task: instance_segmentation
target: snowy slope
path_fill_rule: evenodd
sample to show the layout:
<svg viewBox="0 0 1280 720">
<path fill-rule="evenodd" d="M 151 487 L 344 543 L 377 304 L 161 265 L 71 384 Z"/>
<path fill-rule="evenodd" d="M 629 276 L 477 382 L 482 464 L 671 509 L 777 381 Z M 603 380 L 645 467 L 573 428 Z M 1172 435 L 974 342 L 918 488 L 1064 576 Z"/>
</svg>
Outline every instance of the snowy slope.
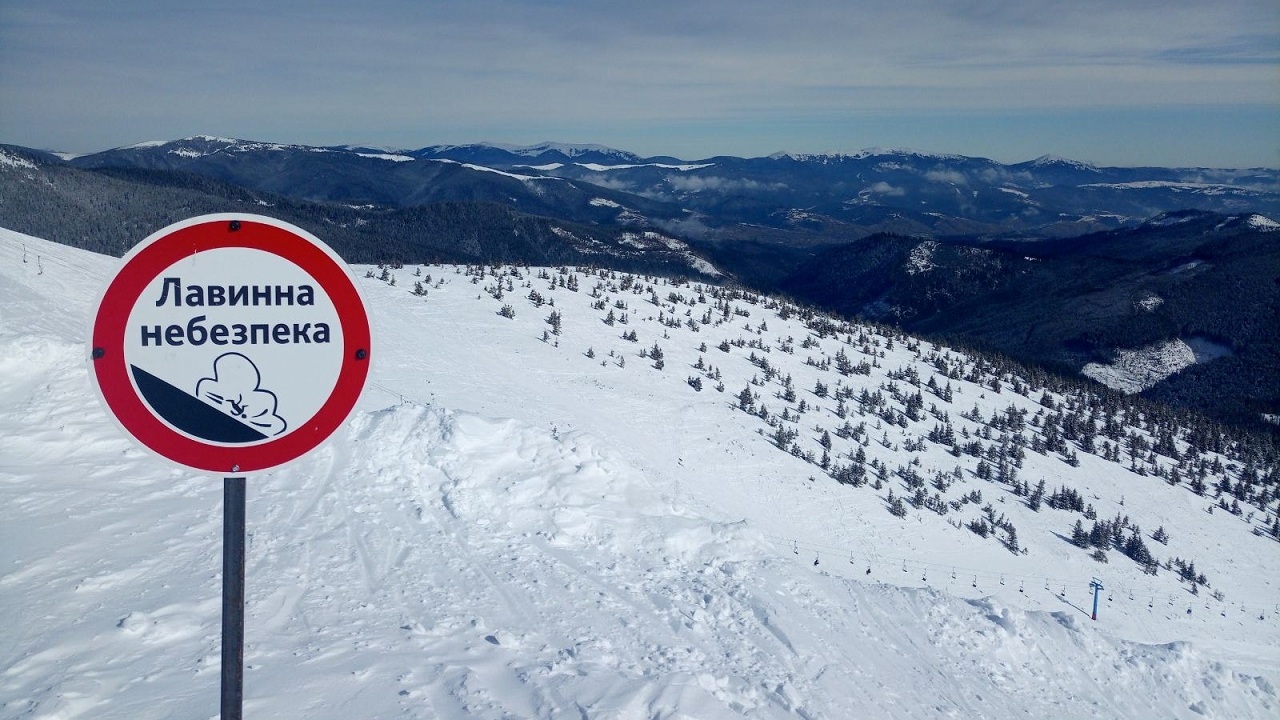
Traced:
<svg viewBox="0 0 1280 720">
<path fill-rule="evenodd" d="M 1275 717 L 1278 708 L 1277 543 L 1249 531 L 1262 521 L 1204 511 L 1210 500 L 1082 453 L 1079 467 L 1029 451 L 1021 476 L 1081 487 L 1104 518 L 1124 510 L 1145 528 L 1170 527 L 1169 547 L 1150 543 L 1157 554 L 1195 558 L 1225 599 L 1189 594 L 1171 571 L 1150 577 L 1118 552 L 1103 566 L 1061 538 L 1077 515 L 1047 509 L 1034 513 L 997 485 L 972 477 L 974 458 L 919 451 L 922 473 L 965 465 L 953 494 L 975 488 L 1017 523 L 1025 556 L 948 523 L 961 518 L 912 508 L 902 519 L 885 512 L 885 492 L 903 485 L 892 477 L 882 491 L 838 484 L 809 462 L 774 447 L 766 423 L 737 409 L 735 396 L 759 370 L 745 348 L 717 351 L 720 340 L 758 339 L 812 407 L 794 427 L 811 450 L 817 425 L 834 426 L 833 402 L 808 392 L 819 378 L 836 385 L 836 374 L 803 363 L 838 351 L 834 337 L 802 350 L 802 322 L 744 301 L 726 323 L 670 327 L 703 314 L 696 288 L 576 273 L 582 289 L 550 288 L 557 270 L 524 269 L 500 299 L 495 276 L 431 267 L 394 269 L 395 286 L 357 268 L 377 332 L 373 380 L 354 419 L 327 445 L 299 464 L 249 480 L 246 717 L 272 718 L 1104 717 Z M 0 230 L 0 716 L 49 719 L 217 716 L 221 491 L 219 479 L 176 470 L 134 448 L 95 403 L 87 381 L 83 342 L 91 300 L 117 261 Z M 870 429 L 866 453 L 894 467 L 914 456 L 901 445 L 929 428 L 929 422 Z M 1032 399 L 956 381 L 955 429 L 978 430 L 956 414 L 977 403 L 985 416 Z M 871 376 L 842 379 L 875 388 L 888 370 L 919 359 L 900 342 L 888 349 Z M 722 372 L 725 392 L 689 386 L 699 357 Z M 1089 621 L 1087 584 L 1095 574 L 1108 585 L 1099 622 Z M 786 407 L 775 383 L 754 388 L 775 413 Z M 551 310 L 561 312 L 563 331 L 542 340 Z M 656 343 L 664 350 L 664 369 L 638 354 Z M 535 308 L 530 290 L 556 303 Z M 601 322 L 610 308 L 628 324 Z M 666 304 L 669 292 L 695 303 Z"/>
</svg>

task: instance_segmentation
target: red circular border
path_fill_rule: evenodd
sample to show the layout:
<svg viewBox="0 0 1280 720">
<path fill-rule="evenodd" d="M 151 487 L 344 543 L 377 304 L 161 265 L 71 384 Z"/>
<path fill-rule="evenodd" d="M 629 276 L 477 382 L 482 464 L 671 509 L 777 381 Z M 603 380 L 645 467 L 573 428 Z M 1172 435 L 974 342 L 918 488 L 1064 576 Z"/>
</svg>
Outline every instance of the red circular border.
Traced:
<svg viewBox="0 0 1280 720">
<path fill-rule="evenodd" d="M 273 468 L 293 460 L 316 448 L 346 420 L 363 390 L 370 364 L 370 326 L 364 306 L 347 270 L 312 240 L 275 225 L 232 216 L 221 216 L 217 219 L 181 227 L 134 251 L 112 280 L 99 304 L 92 331 L 92 348 L 101 348 L 105 354 L 93 360 L 93 372 L 105 403 L 130 435 L 154 452 L 187 467 L 219 473 L 247 473 Z M 124 338 L 128 319 L 143 290 L 164 270 L 192 254 L 222 248 L 246 248 L 273 253 L 292 263 L 311 276 L 332 300 L 341 323 L 344 344 L 342 364 L 337 381 L 327 400 L 309 420 L 280 439 L 249 446 L 210 445 L 179 433 L 158 419 L 146 406 L 131 383 L 124 356 Z M 238 222 L 238 230 L 230 230 L 232 221 Z M 359 350 L 365 351 L 362 358 L 355 357 Z"/>
</svg>

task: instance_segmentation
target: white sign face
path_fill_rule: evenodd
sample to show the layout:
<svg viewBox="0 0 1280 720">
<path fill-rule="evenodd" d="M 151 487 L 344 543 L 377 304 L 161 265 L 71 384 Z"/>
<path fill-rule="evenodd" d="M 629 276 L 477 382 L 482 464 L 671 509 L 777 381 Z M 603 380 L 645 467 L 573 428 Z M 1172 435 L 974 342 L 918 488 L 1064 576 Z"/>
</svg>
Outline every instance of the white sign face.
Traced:
<svg viewBox="0 0 1280 720">
<path fill-rule="evenodd" d="M 92 331 L 93 376 L 103 399 L 127 431 L 154 451 L 187 466 L 229 472 L 247 472 L 286 463 L 318 445 L 348 416 L 368 374 L 369 324 L 349 270 L 332 251 L 306 232 L 277 220 L 249 215 L 202 216 L 164 229 L 133 249 L 104 293 Z"/>
<path fill-rule="evenodd" d="M 320 408 L 328 394 L 316 390 L 335 386 L 342 366 L 342 330 L 332 299 L 298 266 L 274 254 L 259 250 L 236 247 L 211 250 L 180 260 L 163 271 L 145 287 L 129 317 L 124 346 L 125 360 L 131 369 L 135 387 L 157 415 L 172 428 L 197 439 L 222 444 L 265 441 L 294 431 Z M 151 404 L 147 388 L 138 384 L 142 373 L 227 413 L 263 436 L 247 441 L 220 437 L 218 428 L 192 425 L 193 415 L 183 412 L 167 417 L 163 399 Z M 164 336 L 171 325 L 183 327 L 181 346 Z M 218 293 L 224 295 L 215 306 L 208 295 Z M 229 297 L 242 288 L 241 297 Z"/>
</svg>

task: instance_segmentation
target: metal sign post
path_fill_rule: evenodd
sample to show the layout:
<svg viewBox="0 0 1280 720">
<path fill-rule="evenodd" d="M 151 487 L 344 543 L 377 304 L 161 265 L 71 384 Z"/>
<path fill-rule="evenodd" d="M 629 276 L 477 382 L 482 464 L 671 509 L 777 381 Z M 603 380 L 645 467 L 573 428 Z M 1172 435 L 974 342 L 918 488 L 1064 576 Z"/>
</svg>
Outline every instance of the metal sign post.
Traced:
<svg viewBox="0 0 1280 720">
<path fill-rule="evenodd" d="M 221 720 L 241 720 L 243 703 L 243 662 L 244 618 L 246 481 L 245 477 L 226 477 L 224 481 L 223 563 L 221 672 Z"/>
</svg>

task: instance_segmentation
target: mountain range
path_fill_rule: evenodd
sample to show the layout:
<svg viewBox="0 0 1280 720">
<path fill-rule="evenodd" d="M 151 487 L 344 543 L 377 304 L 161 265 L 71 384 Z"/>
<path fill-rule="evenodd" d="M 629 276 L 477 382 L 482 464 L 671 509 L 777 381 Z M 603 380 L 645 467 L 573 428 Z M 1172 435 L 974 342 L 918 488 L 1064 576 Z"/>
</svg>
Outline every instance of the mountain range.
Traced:
<svg viewBox="0 0 1280 720">
<path fill-rule="evenodd" d="M 428 146 L 413 151 L 353 146 L 312 147 L 199 136 L 171 142 L 148 143 L 70 158 L 67 162 L 78 168 L 136 168 L 189 172 L 296 199 L 405 207 L 446 200 L 499 200 L 518 209 L 576 221 L 603 222 L 681 221 L 704 224 L 735 237 L 749 224 L 830 238 L 834 229 L 853 236 L 880 231 L 936 235 L 1017 233 L 1037 237 L 1067 235 L 1134 224 L 1160 212 L 1181 209 L 1280 215 L 1280 171 L 1270 169 L 1220 170 L 1200 168 L 1107 168 L 1050 156 L 1008 166 L 987 159 L 889 149 L 866 150 L 855 154 L 780 154 L 756 158 L 720 156 L 690 161 L 669 157 L 645 157 L 600 146 L 546 143 L 525 147 L 485 144 Z"/>
<path fill-rule="evenodd" d="M 1048 156 L 1015 165 L 962 156 L 880 148 L 849 154 L 776 154 L 768 157 L 652 158 L 596 145 L 436 145 L 410 150 L 355 146 L 317 147 L 198 136 L 70 156 L 11 146 L 0 147 L 0 225 L 88 249 L 119 254 L 151 231 L 193 214 L 241 209 L 272 214 L 321 235 L 349 260 L 364 262 L 514 262 L 592 265 L 734 281 L 759 290 L 782 292 L 807 303 L 1002 352 L 1064 373 L 1089 375 L 1115 387 L 1243 423 L 1280 414 L 1280 253 L 1273 218 L 1280 218 L 1280 169 L 1114 168 Z"/>
</svg>

